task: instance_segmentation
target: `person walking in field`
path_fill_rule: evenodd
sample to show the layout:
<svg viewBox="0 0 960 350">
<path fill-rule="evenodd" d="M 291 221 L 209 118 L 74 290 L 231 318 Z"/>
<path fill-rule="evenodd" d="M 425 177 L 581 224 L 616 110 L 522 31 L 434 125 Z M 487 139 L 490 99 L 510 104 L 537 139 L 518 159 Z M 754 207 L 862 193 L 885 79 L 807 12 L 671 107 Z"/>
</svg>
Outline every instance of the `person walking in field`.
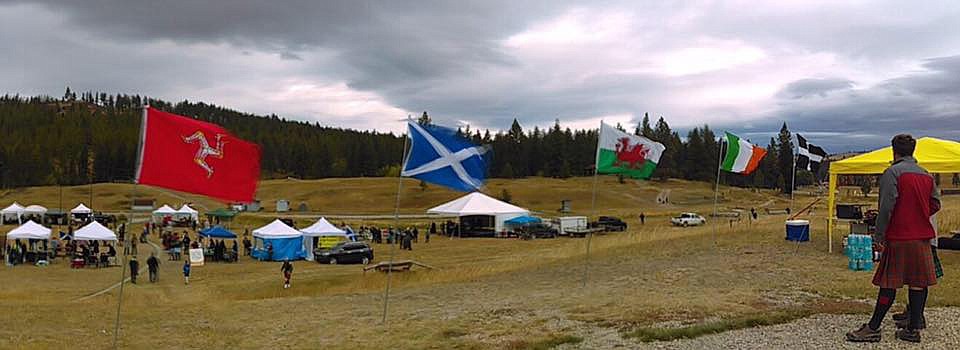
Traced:
<svg viewBox="0 0 960 350">
<path fill-rule="evenodd" d="M 288 261 L 290 260 L 285 260 L 281 267 L 281 272 L 284 280 L 284 284 L 283 288 L 286 289 L 290 288 L 292 275 L 293 271 L 293 265 Z"/>
<path fill-rule="evenodd" d="M 639 215 L 639 220 L 642 226 L 643 225 L 645 224 L 645 215 L 642 211 Z"/>
<path fill-rule="evenodd" d="M 149 281 L 152 283 L 156 283 L 158 280 L 158 274 L 160 262 L 155 253 L 151 253 L 150 257 L 147 261 L 149 276 Z"/>
<path fill-rule="evenodd" d="M 909 317 L 904 329 L 895 332 L 896 338 L 911 342 L 921 342 L 920 330 L 925 327 L 923 314 L 928 294 L 928 287 L 937 284 L 937 275 L 931 240 L 935 238 L 935 231 L 930 218 L 941 208 L 940 195 L 933 178 L 917 162 L 913 155 L 917 143 L 910 135 L 902 134 L 894 137 L 891 142 L 893 151 L 893 163 L 880 177 L 879 210 L 875 240 L 883 253 L 872 281 L 879 289 L 876 306 L 870 322 L 846 334 L 846 340 L 856 342 L 877 342 L 881 340 L 880 325 L 896 298 L 896 290 L 908 285 Z"/>
<path fill-rule="evenodd" d="M 189 280 L 191 272 L 191 268 L 190 259 L 188 258 L 184 260 L 183 270 L 182 268 L 184 279 L 184 284 L 187 285 L 189 284 Z"/>
<path fill-rule="evenodd" d="M 139 263 L 137 260 L 136 255 L 132 256 L 129 262 L 130 273 L 131 281 L 134 284 L 138 283 L 136 281 L 138 274 L 139 267 Z"/>
</svg>

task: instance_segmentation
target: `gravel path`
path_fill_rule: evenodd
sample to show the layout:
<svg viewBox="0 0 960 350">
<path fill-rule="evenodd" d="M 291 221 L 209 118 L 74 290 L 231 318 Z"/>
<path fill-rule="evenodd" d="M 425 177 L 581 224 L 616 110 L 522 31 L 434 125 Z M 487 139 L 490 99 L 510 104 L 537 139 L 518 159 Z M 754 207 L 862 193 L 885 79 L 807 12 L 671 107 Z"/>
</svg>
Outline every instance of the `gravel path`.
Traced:
<svg viewBox="0 0 960 350">
<path fill-rule="evenodd" d="M 746 349 L 960 349 L 960 308 L 934 308 L 925 310 L 929 328 L 922 333 L 923 339 L 921 345 L 898 340 L 894 336 L 895 327 L 889 314 L 883 328 L 883 340 L 879 343 L 849 343 L 844 340 L 845 333 L 852 330 L 868 320 L 869 315 L 816 315 L 785 324 L 745 329 L 704 336 L 693 339 L 685 339 L 666 342 L 640 343 L 620 337 L 618 333 L 605 329 L 581 329 L 583 342 L 574 346 L 565 344 L 557 349 Z"/>
</svg>

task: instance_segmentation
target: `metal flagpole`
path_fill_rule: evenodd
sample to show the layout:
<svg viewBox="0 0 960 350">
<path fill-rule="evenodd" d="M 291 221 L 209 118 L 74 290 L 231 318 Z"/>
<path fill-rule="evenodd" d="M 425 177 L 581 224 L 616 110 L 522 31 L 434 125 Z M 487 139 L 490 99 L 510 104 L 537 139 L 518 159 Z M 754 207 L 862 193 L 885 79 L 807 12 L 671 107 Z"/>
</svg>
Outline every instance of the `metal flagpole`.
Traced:
<svg viewBox="0 0 960 350">
<path fill-rule="evenodd" d="M 603 127 L 603 122 L 601 119 L 601 124 L 597 136 L 597 147 L 594 166 L 593 184 L 591 204 L 591 217 L 596 216 L 596 203 L 598 179 L 598 163 L 600 151 L 600 140 Z M 589 227 L 589 217 L 588 219 L 587 226 L 588 232 L 584 268 L 584 274 L 582 282 L 583 287 L 586 287 L 588 279 L 590 250 L 593 233 Z"/>
<path fill-rule="evenodd" d="M 145 104 L 143 107 L 142 121 L 140 133 L 140 138 L 138 148 L 138 157 L 133 182 L 131 198 L 130 217 L 130 223 L 132 224 L 134 219 L 133 204 L 136 197 L 138 182 L 139 182 L 140 168 L 142 164 L 143 148 L 143 143 L 147 125 L 147 118 L 149 105 Z M 127 249 L 124 249 L 123 258 L 120 264 L 121 266 L 120 283 L 118 294 L 118 300 L 115 325 L 113 348 L 117 350 L 118 344 L 120 328 L 122 299 L 125 275 Z"/>
<path fill-rule="evenodd" d="M 407 151 L 406 149 L 409 135 L 404 135 L 404 143 L 402 151 L 401 164 L 398 174 L 398 188 L 396 197 L 394 217 L 394 226 L 399 232 L 399 210 L 402 188 L 402 172 L 406 165 Z M 386 275 L 386 282 L 383 300 L 383 309 L 381 323 L 385 325 L 387 316 L 388 308 L 389 295 L 391 283 L 391 276 L 396 247 L 396 242 L 391 242 L 390 253 L 388 263 L 388 267 Z M 408 116 L 408 124 L 412 119 Z M 394 237 L 394 241 L 398 238 Z"/>
<path fill-rule="evenodd" d="M 793 157 L 792 173 L 791 184 L 791 197 L 790 210 L 792 211 L 794 208 L 795 191 L 796 187 L 795 185 L 796 181 L 796 163 L 799 156 L 799 144 L 798 146 L 797 153 Z"/>
<path fill-rule="evenodd" d="M 713 217 L 714 225 L 713 235 L 715 245 L 718 246 L 717 233 L 718 235 L 718 223 L 719 219 L 718 214 L 718 205 L 719 185 L 721 172 L 721 168 L 723 157 L 723 145 L 729 143 L 726 137 L 721 138 L 723 141 L 719 144 L 718 151 L 718 163 L 715 190 L 714 212 Z M 729 148 L 729 145 L 726 146 Z"/>
</svg>

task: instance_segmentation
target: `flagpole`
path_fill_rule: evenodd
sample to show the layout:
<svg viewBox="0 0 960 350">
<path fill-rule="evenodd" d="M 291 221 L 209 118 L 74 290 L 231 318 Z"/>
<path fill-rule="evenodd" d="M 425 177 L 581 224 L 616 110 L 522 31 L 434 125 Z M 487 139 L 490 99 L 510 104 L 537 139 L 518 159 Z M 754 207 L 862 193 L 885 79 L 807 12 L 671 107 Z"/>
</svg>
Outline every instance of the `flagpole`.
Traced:
<svg viewBox="0 0 960 350">
<path fill-rule="evenodd" d="M 792 212 L 794 205 L 795 194 L 796 184 L 796 163 L 799 156 L 799 146 L 798 151 L 793 157 L 792 173 L 791 184 L 791 201 L 790 208 Z M 808 158 L 808 164 L 809 162 L 809 156 Z"/>
<path fill-rule="evenodd" d="M 596 202 L 598 179 L 598 165 L 600 150 L 600 140 L 603 126 L 603 122 L 601 119 L 601 124 L 597 136 L 597 148 L 595 158 L 594 167 L 593 184 L 591 204 L 591 217 L 596 216 Z M 588 216 L 587 224 L 588 234 L 587 239 L 583 278 L 582 283 L 583 287 L 586 287 L 589 270 L 589 260 L 590 250 L 593 233 L 589 227 L 589 218 Z"/>
<path fill-rule="evenodd" d="M 138 184 L 143 153 L 143 144 L 146 128 L 147 116 L 149 105 L 145 104 L 142 108 L 143 110 L 140 137 L 138 148 L 138 160 L 136 166 L 131 192 L 130 223 L 133 224 L 134 216 L 133 207 L 133 203 L 136 197 Z M 124 247 L 124 254 L 120 264 L 121 268 L 118 296 L 117 312 L 116 312 L 113 348 L 118 350 L 118 344 L 120 330 L 121 316 L 122 299 L 125 275 L 126 259 L 127 247 Z M 134 243 L 131 238 L 131 243 Z"/>
<path fill-rule="evenodd" d="M 405 164 L 407 153 L 406 151 L 409 135 L 403 135 L 404 142 L 402 150 L 401 163 L 398 173 L 398 186 L 395 205 L 394 220 L 394 226 L 399 232 L 399 210 L 402 188 L 402 174 Z M 383 309 L 381 323 L 385 325 L 388 311 L 388 306 L 391 281 L 391 275 L 396 247 L 395 242 L 391 242 L 390 253 L 388 263 L 388 268 L 386 274 L 386 282 L 383 300 Z M 411 120 L 408 115 L 408 124 Z M 393 240 L 397 240 L 395 236 Z"/>
<path fill-rule="evenodd" d="M 724 137 L 719 145 L 718 150 L 718 159 L 717 174 L 715 188 L 715 193 L 714 210 L 713 217 L 714 225 L 713 235 L 715 246 L 718 246 L 717 233 L 718 235 L 718 205 L 719 185 L 721 172 L 721 168 L 723 157 L 723 146 L 726 142 L 728 148 L 729 148 L 728 139 Z"/>
</svg>

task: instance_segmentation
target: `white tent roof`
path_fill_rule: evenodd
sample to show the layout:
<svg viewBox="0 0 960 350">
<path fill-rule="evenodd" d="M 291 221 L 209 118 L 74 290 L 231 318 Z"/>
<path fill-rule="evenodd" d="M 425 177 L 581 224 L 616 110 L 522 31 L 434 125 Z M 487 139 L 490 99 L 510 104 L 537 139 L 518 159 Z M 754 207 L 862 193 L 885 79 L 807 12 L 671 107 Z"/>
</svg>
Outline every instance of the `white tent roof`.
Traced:
<svg viewBox="0 0 960 350">
<path fill-rule="evenodd" d="M 269 224 L 253 230 L 253 236 L 263 238 L 291 238 L 304 236 L 301 232 L 287 225 L 278 219 Z"/>
<path fill-rule="evenodd" d="M 157 209 L 153 211 L 153 215 L 157 215 L 174 214 L 178 212 L 171 207 L 165 204 L 164 205 Z"/>
<path fill-rule="evenodd" d="M 48 211 L 45 207 L 38 205 L 30 205 L 24 208 L 24 213 L 37 214 L 43 214 L 47 212 Z"/>
<path fill-rule="evenodd" d="M 14 203 L 7 207 L 1 210 L 0 209 L 0 213 L 7 214 L 16 214 L 23 213 L 23 212 L 25 208 L 19 204 L 15 202 Z"/>
<path fill-rule="evenodd" d="M 183 214 L 198 214 L 198 211 L 190 207 L 186 204 L 185 204 L 181 206 L 181 208 L 176 212 Z"/>
<path fill-rule="evenodd" d="M 528 210 L 510 204 L 496 199 L 479 192 L 474 192 L 460 198 L 435 207 L 427 210 L 427 213 L 436 214 L 443 214 L 463 216 L 470 215 L 486 215 L 517 214 L 522 215 L 529 214 Z"/>
<path fill-rule="evenodd" d="M 112 241 L 116 241 L 117 237 L 115 233 L 95 220 L 94 221 L 79 229 L 74 232 L 74 240 L 91 240 Z"/>
<path fill-rule="evenodd" d="M 70 211 L 70 212 L 74 214 L 87 214 L 92 213 L 92 210 L 86 206 L 82 203 L 81 203 Z"/>
<path fill-rule="evenodd" d="M 325 218 L 321 217 L 317 222 L 310 226 L 301 230 L 302 233 L 306 236 L 346 236 L 346 231 L 340 229 L 328 222 Z"/>
<path fill-rule="evenodd" d="M 6 237 L 8 240 L 21 239 L 42 239 L 46 240 L 50 239 L 51 229 L 45 227 L 31 220 L 16 228 L 8 232 Z"/>
</svg>

